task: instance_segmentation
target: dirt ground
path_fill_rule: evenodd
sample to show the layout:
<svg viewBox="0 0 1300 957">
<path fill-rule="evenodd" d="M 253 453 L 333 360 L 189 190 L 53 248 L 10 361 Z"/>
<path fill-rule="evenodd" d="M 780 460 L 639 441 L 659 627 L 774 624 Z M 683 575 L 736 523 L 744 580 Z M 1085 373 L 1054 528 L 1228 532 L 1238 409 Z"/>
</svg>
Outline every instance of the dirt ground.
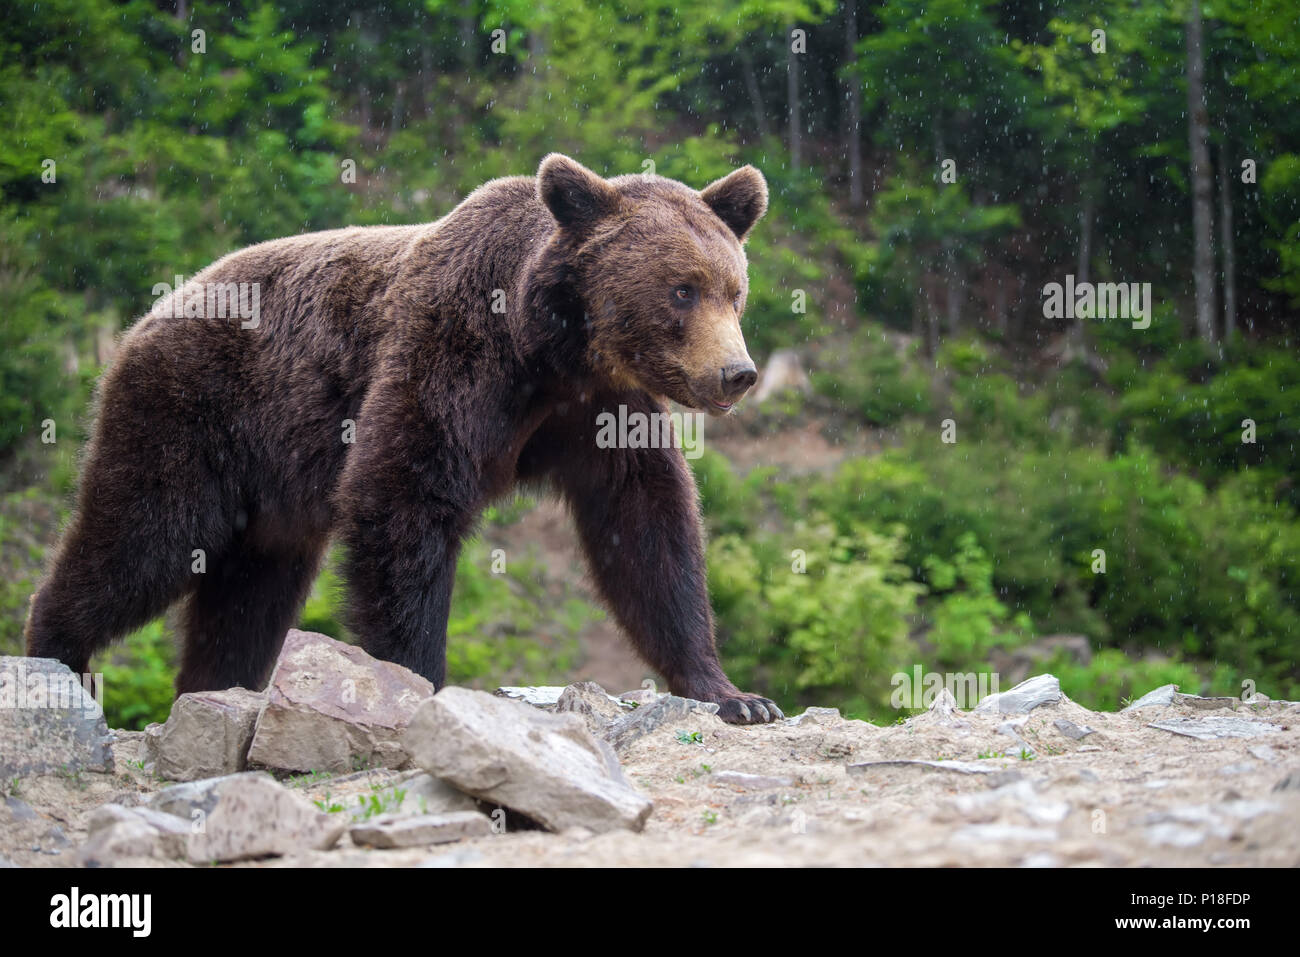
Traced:
<svg viewBox="0 0 1300 957">
<path fill-rule="evenodd" d="M 1114 714 L 1094 713 L 1065 700 L 1018 715 L 929 712 L 885 728 L 820 712 L 768 726 L 732 727 L 707 714 L 653 732 L 623 754 L 625 774 L 655 805 L 644 832 L 595 834 L 579 828 L 557 834 L 523 829 L 458 843 L 400 850 L 353 848 L 346 835 L 335 849 L 237 866 L 1133 866 L 1300 866 L 1300 704 L 1208 709 L 1179 704 Z M 164 785 L 138 770 L 139 734 L 120 733 L 114 749 L 118 773 L 27 778 L 0 807 L 0 857 L 22 867 L 72 864 L 92 809 L 109 801 L 137 803 Z M 415 772 L 372 771 L 339 777 L 289 779 L 308 798 L 343 801 L 392 787 Z M 1256 736 L 1201 740 L 1150 727 L 1151 722 L 1225 717 L 1247 720 Z M 1056 726 L 1061 719 L 1094 731 L 1077 741 Z M 903 760 L 931 760 L 935 765 L 869 764 Z"/>
</svg>

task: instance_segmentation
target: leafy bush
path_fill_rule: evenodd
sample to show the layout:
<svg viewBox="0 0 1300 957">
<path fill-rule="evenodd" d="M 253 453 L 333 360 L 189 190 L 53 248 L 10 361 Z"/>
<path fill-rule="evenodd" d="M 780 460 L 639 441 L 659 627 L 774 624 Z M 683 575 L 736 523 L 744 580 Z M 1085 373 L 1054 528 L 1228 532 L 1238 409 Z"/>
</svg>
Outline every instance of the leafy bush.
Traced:
<svg viewBox="0 0 1300 957">
<path fill-rule="evenodd" d="M 924 586 L 911 581 L 911 570 L 898 561 L 902 548 L 898 529 L 885 535 L 860 526 L 848 534 L 839 534 L 829 522 L 798 523 L 786 534 L 762 534 L 748 538 L 727 534 L 709 544 L 710 588 L 719 627 L 719 638 L 729 673 L 741 685 L 766 689 L 787 702 L 836 701 L 849 712 L 880 713 L 888 704 L 891 675 L 908 663 L 907 623 Z"/>
<path fill-rule="evenodd" d="M 994 594 L 991 563 L 972 533 L 966 533 L 959 538 L 956 553 L 949 558 L 931 554 L 922 563 L 931 598 L 924 606 L 924 615 L 931 628 L 925 637 L 927 645 L 933 648 L 932 661 L 940 670 L 960 672 L 978 671 L 986 668 L 990 653 L 996 649 L 1015 647 L 1032 638 L 1032 625 L 1026 612 L 1010 616 L 1007 608 Z"/>
<path fill-rule="evenodd" d="M 857 334 L 852 347 L 835 356 L 827 356 L 821 367 L 810 374 L 815 392 L 835 402 L 846 411 L 854 413 L 867 423 L 879 426 L 893 426 L 907 416 L 924 416 L 931 412 L 930 379 L 915 366 L 917 346 L 901 349 L 897 343 L 871 327 L 863 327 Z"/>
<path fill-rule="evenodd" d="M 173 701 L 176 658 L 175 644 L 163 621 L 159 619 L 128 636 L 124 641 L 95 657 L 91 665 L 92 673 L 101 673 L 103 677 L 103 703 L 108 727 L 138 730 L 153 722 L 166 721 Z"/>
<path fill-rule="evenodd" d="M 1259 470 L 1281 487 L 1292 506 L 1300 506 L 1300 491 L 1293 479 L 1300 471 L 1300 357 L 1275 350 L 1257 350 L 1243 355 L 1241 364 L 1221 369 L 1204 381 L 1194 381 L 1168 363 L 1137 379 L 1121 400 L 1114 428 L 1119 441 L 1131 434 L 1211 482 L 1241 471 Z M 1248 429 L 1254 433 L 1252 442 L 1245 441 Z"/>
</svg>

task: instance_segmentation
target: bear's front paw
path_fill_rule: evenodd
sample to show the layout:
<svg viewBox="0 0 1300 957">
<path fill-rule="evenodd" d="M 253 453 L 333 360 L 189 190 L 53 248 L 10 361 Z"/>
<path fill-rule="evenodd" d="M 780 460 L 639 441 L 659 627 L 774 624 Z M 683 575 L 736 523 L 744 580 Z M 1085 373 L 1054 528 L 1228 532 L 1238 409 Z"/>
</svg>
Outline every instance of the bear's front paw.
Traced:
<svg viewBox="0 0 1300 957">
<path fill-rule="evenodd" d="M 720 699 L 718 717 L 731 724 L 753 724 L 768 723 L 784 718 L 784 714 L 778 706 L 771 700 L 760 696 L 748 694 L 738 694 Z"/>
</svg>

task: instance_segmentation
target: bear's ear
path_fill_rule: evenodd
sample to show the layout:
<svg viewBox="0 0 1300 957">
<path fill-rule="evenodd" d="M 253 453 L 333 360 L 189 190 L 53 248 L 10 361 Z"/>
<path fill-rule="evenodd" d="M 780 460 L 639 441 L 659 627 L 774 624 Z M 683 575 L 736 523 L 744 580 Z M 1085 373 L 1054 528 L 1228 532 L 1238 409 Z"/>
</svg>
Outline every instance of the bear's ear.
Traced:
<svg viewBox="0 0 1300 957">
<path fill-rule="evenodd" d="M 537 178 L 539 199 L 550 211 L 560 226 L 577 230 L 587 229 L 617 212 L 621 203 L 621 196 L 616 188 L 595 173 L 563 154 L 551 153 L 544 158 L 539 168 Z"/>
<path fill-rule="evenodd" d="M 768 191 L 764 177 L 755 167 L 746 165 L 709 185 L 700 194 L 702 199 L 742 242 L 756 222 L 767 211 Z"/>
</svg>

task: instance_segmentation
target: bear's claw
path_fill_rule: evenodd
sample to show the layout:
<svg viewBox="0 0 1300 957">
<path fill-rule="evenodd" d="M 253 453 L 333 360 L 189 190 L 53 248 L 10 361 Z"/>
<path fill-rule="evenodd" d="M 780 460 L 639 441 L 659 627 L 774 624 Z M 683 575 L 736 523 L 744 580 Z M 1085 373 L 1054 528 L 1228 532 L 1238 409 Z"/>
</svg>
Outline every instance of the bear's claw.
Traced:
<svg viewBox="0 0 1300 957">
<path fill-rule="evenodd" d="M 730 724 L 753 724 L 768 723 L 784 718 L 783 712 L 772 700 L 755 695 L 746 694 L 727 698 L 720 702 L 718 717 Z"/>
</svg>

